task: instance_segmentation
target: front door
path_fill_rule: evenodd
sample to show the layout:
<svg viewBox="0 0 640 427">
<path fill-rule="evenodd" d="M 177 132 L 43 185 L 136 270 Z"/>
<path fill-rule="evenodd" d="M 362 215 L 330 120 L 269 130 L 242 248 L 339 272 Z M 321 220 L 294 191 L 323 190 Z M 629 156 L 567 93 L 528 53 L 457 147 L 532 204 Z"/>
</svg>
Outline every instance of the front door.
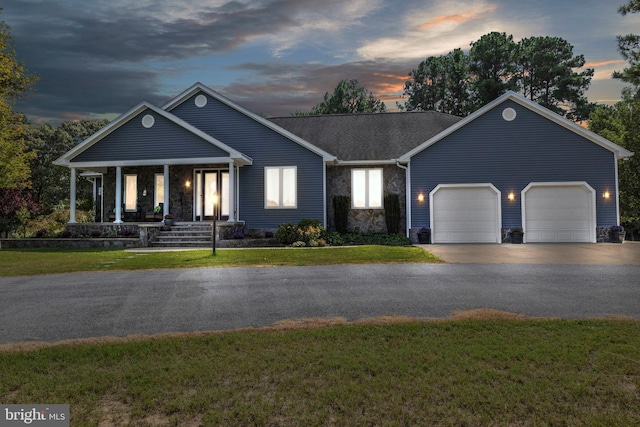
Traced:
<svg viewBox="0 0 640 427">
<path fill-rule="evenodd" d="M 194 180 L 195 184 L 194 211 L 194 221 L 212 220 L 215 215 L 218 220 L 226 220 L 229 216 L 229 172 L 225 170 L 196 170 Z M 213 201 L 217 201 L 215 205 Z"/>
</svg>

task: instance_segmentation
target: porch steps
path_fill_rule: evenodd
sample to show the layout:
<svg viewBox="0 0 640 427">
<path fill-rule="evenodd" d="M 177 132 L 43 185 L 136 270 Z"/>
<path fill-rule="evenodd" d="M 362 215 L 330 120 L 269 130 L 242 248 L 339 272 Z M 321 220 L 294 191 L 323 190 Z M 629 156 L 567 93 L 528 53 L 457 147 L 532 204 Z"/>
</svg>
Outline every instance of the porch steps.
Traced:
<svg viewBox="0 0 640 427">
<path fill-rule="evenodd" d="M 188 225 L 174 225 L 170 227 L 170 230 L 166 231 L 161 230 L 150 242 L 150 246 L 155 247 L 190 247 L 197 248 L 210 247 L 212 244 L 212 228 L 211 224 L 200 224 L 194 225 L 190 224 Z"/>
</svg>

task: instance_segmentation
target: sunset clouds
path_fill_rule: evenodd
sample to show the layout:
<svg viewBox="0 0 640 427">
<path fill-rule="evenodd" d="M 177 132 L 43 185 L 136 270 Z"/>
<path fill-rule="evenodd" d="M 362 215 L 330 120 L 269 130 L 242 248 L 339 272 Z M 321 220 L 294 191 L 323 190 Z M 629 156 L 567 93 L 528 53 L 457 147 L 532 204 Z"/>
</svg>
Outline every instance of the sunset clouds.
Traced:
<svg viewBox="0 0 640 427">
<path fill-rule="evenodd" d="M 591 101 L 616 99 L 622 86 L 609 78 L 612 71 L 625 66 L 616 50 L 615 35 L 640 31 L 640 18 L 630 15 L 623 17 L 616 12 L 619 5 L 595 0 L 585 0 L 579 4 L 566 0 L 541 0 L 526 2 L 503 0 L 442 1 L 428 0 L 150 0 L 92 0 L 89 8 L 86 0 L 13 0 L 4 8 L 0 18 L 12 27 L 18 54 L 29 70 L 40 77 L 35 93 L 16 106 L 34 120 L 57 121 L 70 118 L 113 117 L 145 99 L 158 105 L 198 80 L 254 110 L 267 115 L 287 115 L 297 110 L 307 111 L 342 79 L 356 78 L 393 107 L 400 96 L 408 73 L 426 56 L 445 54 L 456 48 L 468 50 L 469 44 L 490 31 L 506 32 L 518 40 L 523 37 L 545 35 L 563 37 L 575 46 L 575 53 L 583 54 L 597 73 L 588 96 Z"/>
</svg>

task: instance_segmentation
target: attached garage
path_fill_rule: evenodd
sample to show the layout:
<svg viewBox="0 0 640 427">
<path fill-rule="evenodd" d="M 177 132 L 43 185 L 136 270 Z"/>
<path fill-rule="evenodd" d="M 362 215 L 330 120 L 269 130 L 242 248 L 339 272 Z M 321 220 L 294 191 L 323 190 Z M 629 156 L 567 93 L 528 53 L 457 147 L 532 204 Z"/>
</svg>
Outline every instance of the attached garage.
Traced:
<svg viewBox="0 0 640 427">
<path fill-rule="evenodd" d="M 501 214 L 500 191 L 491 184 L 439 184 L 430 194 L 430 202 L 432 237 L 433 243 L 501 243 Z"/>
<path fill-rule="evenodd" d="M 596 191 L 585 182 L 563 182 L 559 183 L 530 183 L 522 192 L 522 205 L 524 236 L 525 242 L 533 243 L 540 242 L 596 242 Z"/>
</svg>

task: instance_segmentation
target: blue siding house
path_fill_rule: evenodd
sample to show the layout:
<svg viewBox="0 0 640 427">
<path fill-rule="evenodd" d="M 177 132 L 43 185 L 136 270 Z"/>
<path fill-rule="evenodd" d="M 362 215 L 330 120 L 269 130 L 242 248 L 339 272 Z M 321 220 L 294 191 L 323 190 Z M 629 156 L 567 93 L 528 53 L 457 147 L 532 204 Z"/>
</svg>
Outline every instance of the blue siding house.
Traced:
<svg viewBox="0 0 640 427">
<path fill-rule="evenodd" d="M 334 228 L 333 197 L 341 195 L 350 197 L 349 227 L 367 231 L 385 231 L 383 198 L 390 193 L 401 196 L 401 227 L 414 240 L 418 229 L 429 227 L 433 243 L 464 242 L 502 243 L 509 229 L 522 226 L 527 242 L 596 242 L 601 229 L 619 223 L 617 162 L 634 154 L 512 92 L 506 94 L 465 119 L 435 112 L 416 112 L 271 118 L 262 118 L 198 82 L 159 108 L 143 101 L 58 159 L 56 163 L 70 168 L 74 179 L 79 170 L 98 177 L 100 222 L 143 221 L 155 208 L 179 221 L 192 222 L 218 220 L 256 230 L 274 230 L 280 224 L 310 218 L 321 220 L 328 228 Z M 75 222 L 75 179 L 71 180 L 71 223 Z"/>
</svg>

